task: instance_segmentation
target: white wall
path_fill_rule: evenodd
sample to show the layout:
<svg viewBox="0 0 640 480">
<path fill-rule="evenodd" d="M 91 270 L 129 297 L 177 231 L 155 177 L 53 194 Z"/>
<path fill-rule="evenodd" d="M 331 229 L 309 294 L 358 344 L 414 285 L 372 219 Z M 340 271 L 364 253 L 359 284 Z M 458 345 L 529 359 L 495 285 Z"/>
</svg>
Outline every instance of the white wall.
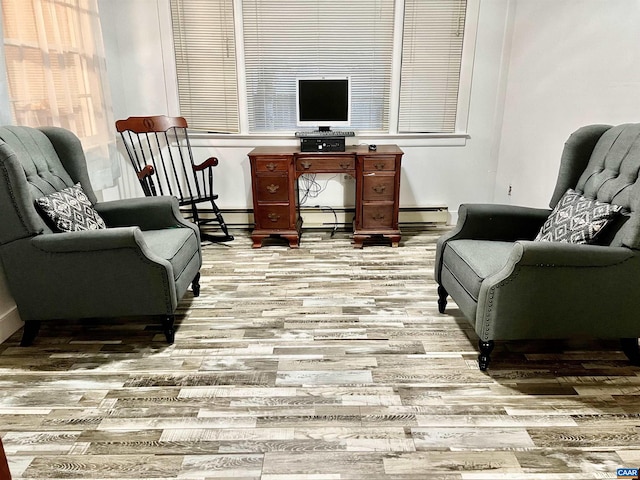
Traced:
<svg viewBox="0 0 640 480">
<path fill-rule="evenodd" d="M 513 11 L 513 29 L 502 133 L 496 182 L 495 202 L 522 204 L 546 208 L 554 187 L 563 145 L 568 136 L 581 126 L 595 123 L 616 124 L 640 121 L 640 3 L 636 0 L 518 0 Z M 511 198 L 507 195 L 509 184 L 512 188 Z"/>
<path fill-rule="evenodd" d="M 501 79 L 505 33 L 507 24 L 508 2 L 504 0 L 482 0 L 480 9 L 468 126 L 470 138 L 464 146 L 449 146 L 427 145 L 395 138 L 366 138 L 369 143 L 398 143 L 404 152 L 400 199 L 401 207 L 447 206 L 454 214 L 460 202 L 487 202 L 493 199 L 498 147 L 496 140 L 500 130 L 502 114 Z M 167 48 L 168 43 L 159 24 L 166 11 L 167 0 L 101 0 L 100 5 L 107 58 L 114 100 L 114 115 L 116 119 L 135 115 L 176 113 L 172 70 L 167 72 L 166 81 L 163 75 L 165 67 L 162 48 Z M 218 204 L 221 208 L 252 209 L 250 175 L 247 154 L 254 146 L 263 144 L 266 140 L 217 138 L 208 140 L 199 139 L 195 143 L 201 151 L 195 153 L 199 159 L 214 154 L 222 160 L 216 170 L 216 189 L 220 196 Z M 325 198 L 317 200 L 319 204 L 336 206 L 354 204 L 350 194 L 343 194 L 343 179 L 331 185 Z M 271 143 L 296 144 L 295 138 L 277 140 L 269 139 Z M 346 192 L 351 187 L 346 183 Z"/>
</svg>

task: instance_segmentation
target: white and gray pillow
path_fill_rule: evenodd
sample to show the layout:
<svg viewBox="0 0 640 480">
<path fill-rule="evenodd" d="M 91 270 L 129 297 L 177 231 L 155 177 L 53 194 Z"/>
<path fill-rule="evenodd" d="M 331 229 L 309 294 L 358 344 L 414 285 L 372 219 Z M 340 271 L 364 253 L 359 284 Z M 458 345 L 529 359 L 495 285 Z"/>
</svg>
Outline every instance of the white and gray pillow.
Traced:
<svg viewBox="0 0 640 480">
<path fill-rule="evenodd" d="M 596 237 L 604 228 L 608 224 L 622 212 L 623 208 L 619 206 L 584 197 L 572 189 L 568 189 L 551 213 L 534 240 L 539 241 L 561 242 L 579 244 L 593 243 Z"/>
<path fill-rule="evenodd" d="M 36 199 L 36 204 L 51 222 L 56 229 L 61 232 L 84 231 L 89 230 L 106 229 L 106 224 L 99 214 L 93 207 L 90 201 L 82 189 L 81 184 L 77 182 L 75 185 L 42 197 Z"/>
</svg>

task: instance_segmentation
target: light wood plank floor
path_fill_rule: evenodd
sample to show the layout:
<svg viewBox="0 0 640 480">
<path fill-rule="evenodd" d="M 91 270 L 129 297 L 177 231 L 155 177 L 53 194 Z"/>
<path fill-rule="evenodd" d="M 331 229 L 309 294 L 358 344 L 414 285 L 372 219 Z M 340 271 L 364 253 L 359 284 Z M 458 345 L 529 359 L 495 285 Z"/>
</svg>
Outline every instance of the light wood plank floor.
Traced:
<svg viewBox="0 0 640 480">
<path fill-rule="evenodd" d="M 230 244 L 205 246 L 201 297 L 194 299 L 189 292 L 181 304 L 175 345 L 167 346 L 158 325 L 143 320 L 76 322 L 43 326 L 32 348 L 18 347 L 21 331 L 0 346 L 0 431 L 14 479 L 215 479 L 258 480 L 427 479 L 548 480 L 616 478 L 616 468 L 640 466 L 640 368 L 631 367 L 614 342 L 514 342 L 497 345 L 489 372 L 481 373 L 476 366 L 476 337 L 452 301 L 444 315 L 438 314 L 433 270 L 435 243 L 442 230 L 405 231 L 400 249 L 377 244 L 353 250 L 348 233 L 304 232 L 300 250 L 290 249 L 277 242 L 254 251 L 247 232 L 238 232 Z"/>
</svg>

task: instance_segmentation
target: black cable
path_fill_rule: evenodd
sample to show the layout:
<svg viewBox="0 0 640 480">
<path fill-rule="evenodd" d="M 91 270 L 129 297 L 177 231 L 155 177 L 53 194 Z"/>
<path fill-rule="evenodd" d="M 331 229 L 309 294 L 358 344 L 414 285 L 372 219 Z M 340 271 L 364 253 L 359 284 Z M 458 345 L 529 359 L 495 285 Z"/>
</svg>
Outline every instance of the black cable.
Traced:
<svg viewBox="0 0 640 480">
<path fill-rule="evenodd" d="M 304 174 L 299 177 L 298 182 L 299 191 L 303 194 L 300 198 L 299 204 L 302 205 L 310 198 L 316 198 L 327 188 L 329 181 L 337 177 L 337 175 L 334 175 L 325 181 L 324 186 L 316 180 L 317 174 L 314 173 L 310 174 Z"/>
<path fill-rule="evenodd" d="M 322 212 L 323 211 L 329 210 L 333 213 L 334 219 L 334 224 L 330 237 L 333 237 L 336 232 L 338 227 L 338 223 L 337 214 L 334 208 L 330 206 L 319 206 Z"/>
<path fill-rule="evenodd" d="M 303 205 L 309 198 L 317 198 L 328 186 L 329 181 L 337 177 L 337 175 L 334 175 L 327 179 L 323 186 L 316 180 L 317 174 L 313 173 L 301 175 L 298 179 L 298 187 L 301 194 L 299 205 Z M 321 211 L 329 210 L 333 213 L 334 219 L 334 225 L 330 236 L 333 237 L 338 227 L 337 213 L 333 207 L 316 205 L 315 208 L 320 208 Z"/>
</svg>

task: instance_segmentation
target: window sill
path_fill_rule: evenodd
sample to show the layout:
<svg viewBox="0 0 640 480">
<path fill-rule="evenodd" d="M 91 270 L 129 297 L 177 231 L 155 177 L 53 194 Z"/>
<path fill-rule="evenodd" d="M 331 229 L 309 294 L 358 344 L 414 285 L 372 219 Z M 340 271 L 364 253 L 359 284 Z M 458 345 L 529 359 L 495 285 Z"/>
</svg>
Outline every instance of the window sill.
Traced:
<svg viewBox="0 0 640 480">
<path fill-rule="evenodd" d="M 442 146 L 465 146 L 467 141 L 471 137 L 466 133 L 438 134 L 384 134 L 362 133 L 355 136 L 346 138 L 346 145 L 395 143 L 401 146 L 413 147 Z M 292 134 L 230 134 L 196 131 L 190 131 L 190 139 L 192 146 L 198 146 L 205 147 L 213 144 L 217 147 L 249 147 L 275 145 L 289 145 L 294 146 L 299 145 L 300 140 Z"/>
</svg>

